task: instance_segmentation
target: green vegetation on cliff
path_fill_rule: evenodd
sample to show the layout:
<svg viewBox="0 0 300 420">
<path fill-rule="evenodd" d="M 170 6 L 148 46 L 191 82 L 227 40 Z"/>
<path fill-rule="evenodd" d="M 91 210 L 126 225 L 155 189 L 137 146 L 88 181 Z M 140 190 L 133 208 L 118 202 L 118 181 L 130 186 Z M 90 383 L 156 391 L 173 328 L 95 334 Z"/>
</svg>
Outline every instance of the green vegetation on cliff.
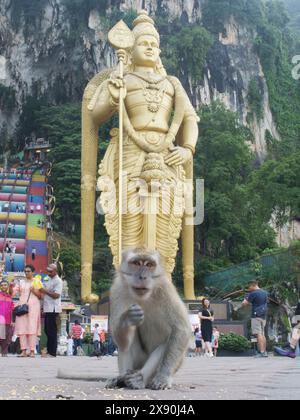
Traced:
<svg viewBox="0 0 300 420">
<path fill-rule="evenodd" d="M 300 4 L 299 0 L 283 0 L 283 2 L 287 8 L 290 19 L 289 27 L 299 35 L 300 35 Z"/>
<path fill-rule="evenodd" d="M 225 31 L 225 24 L 233 17 L 239 23 L 248 27 L 253 28 L 262 18 L 264 6 L 262 0 L 205 0 L 202 9 L 203 12 L 202 19 L 204 26 L 212 33 L 216 35 Z"/>
<path fill-rule="evenodd" d="M 16 103 L 16 92 L 14 88 L 5 86 L 0 83 L 0 109 L 4 110 L 6 112 L 10 112 L 15 107 Z"/>
<path fill-rule="evenodd" d="M 300 134 L 300 82 L 293 79 L 292 74 L 292 59 L 294 52 L 294 44 L 287 28 L 288 19 L 286 14 L 278 2 L 273 3 L 269 2 L 266 7 L 265 19 L 263 25 L 258 26 L 258 35 L 255 42 L 256 48 L 261 61 L 268 85 L 270 103 L 271 107 L 281 139 L 277 144 L 277 148 L 274 148 L 273 152 L 280 156 L 292 153 L 299 148 Z"/>
<path fill-rule="evenodd" d="M 29 36 L 30 34 L 34 33 L 42 28 L 42 19 L 44 15 L 46 5 L 48 0 L 11 0 L 10 4 L 12 25 L 17 32 L 22 26 L 24 29 L 24 33 L 25 37 Z"/>
</svg>

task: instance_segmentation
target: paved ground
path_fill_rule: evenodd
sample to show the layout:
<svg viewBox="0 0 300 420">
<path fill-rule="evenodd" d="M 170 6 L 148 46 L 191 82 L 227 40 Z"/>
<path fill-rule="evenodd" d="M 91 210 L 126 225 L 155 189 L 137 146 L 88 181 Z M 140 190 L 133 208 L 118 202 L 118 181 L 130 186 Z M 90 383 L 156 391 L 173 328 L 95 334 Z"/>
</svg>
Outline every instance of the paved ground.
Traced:
<svg viewBox="0 0 300 420">
<path fill-rule="evenodd" d="M 258 360 L 250 358 L 222 358 L 211 360 L 196 358 L 187 358 L 184 366 L 176 376 L 173 390 L 157 391 L 143 390 L 139 391 L 121 390 L 105 390 L 103 382 L 90 382 L 62 380 L 56 378 L 58 369 L 63 368 L 71 373 L 97 373 L 104 378 L 108 378 L 117 374 L 117 359 L 113 357 L 105 357 L 101 360 L 88 358 L 28 359 L 20 359 L 13 357 L 0 360 L 0 400 L 32 399 L 36 400 L 69 398 L 79 400 L 97 399 L 102 400 L 158 400 L 171 399 L 175 400 L 208 399 L 218 400 L 259 399 L 266 400 L 273 399 L 300 400 L 300 358 L 293 360 L 272 357 L 267 360 Z"/>
</svg>

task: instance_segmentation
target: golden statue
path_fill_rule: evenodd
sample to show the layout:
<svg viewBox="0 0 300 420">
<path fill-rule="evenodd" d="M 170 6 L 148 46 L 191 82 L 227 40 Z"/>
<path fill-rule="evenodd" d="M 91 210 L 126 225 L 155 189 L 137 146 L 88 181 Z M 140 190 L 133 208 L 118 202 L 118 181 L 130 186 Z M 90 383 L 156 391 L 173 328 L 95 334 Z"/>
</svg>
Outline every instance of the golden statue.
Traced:
<svg viewBox="0 0 300 420">
<path fill-rule="evenodd" d="M 193 198 L 184 186 L 187 180 L 193 180 L 193 158 L 198 137 L 198 117 L 187 95 L 178 79 L 167 75 L 160 58 L 160 37 L 152 20 L 145 11 L 141 11 L 134 22 L 132 32 L 122 20 L 109 34 L 110 43 L 117 49 L 119 64 L 116 69 L 103 71 L 92 79 L 85 90 L 82 109 L 82 300 L 92 302 L 97 299 L 91 294 L 96 184 L 101 192 L 101 205 L 105 215 L 105 224 L 110 240 L 110 246 L 116 268 L 119 264 L 122 250 L 131 248 L 144 247 L 159 250 L 165 261 L 166 270 L 171 275 L 174 269 L 179 240 L 182 231 L 184 286 L 185 299 L 195 299 L 194 286 L 194 228 L 192 224 L 185 221 L 193 215 Z M 111 140 L 104 158 L 99 167 L 100 178 L 96 181 L 97 167 L 98 133 L 99 127 L 110 119 L 115 113 L 119 113 L 120 127 L 111 130 Z"/>
</svg>

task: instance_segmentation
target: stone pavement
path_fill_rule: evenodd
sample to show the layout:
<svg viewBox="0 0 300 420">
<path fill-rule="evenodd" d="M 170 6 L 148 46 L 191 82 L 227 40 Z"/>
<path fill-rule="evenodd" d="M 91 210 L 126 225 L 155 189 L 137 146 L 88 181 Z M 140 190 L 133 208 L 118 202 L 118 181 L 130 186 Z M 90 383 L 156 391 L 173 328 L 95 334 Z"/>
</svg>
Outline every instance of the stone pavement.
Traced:
<svg viewBox="0 0 300 420">
<path fill-rule="evenodd" d="M 268 400 L 273 399 L 300 400 L 300 358 L 293 360 L 282 358 L 271 357 L 267 360 L 263 359 L 259 360 L 251 358 L 221 358 L 210 360 L 199 358 L 187 358 L 183 367 L 175 378 L 173 390 L 159 391 L 142 390 L 138 391 L 124 390 L 105 390 L 103 382 L 90 382 L 62 380 L 56 378 L 58 369 L 62 368 L 71 373 L 98 373 L 100 377 L 107 378 L 117 374 L 117 357 L 103 357 L 100 361 L 94 358 L 78 357 L 50 359 L 21 359 L 14 357 L 4 359 L 0 357 L 0 400 L 48 400 L 63 399 L 86 400 L 96 399 L 101 400 L 189 400 L 204 400 L 208 399 L 217 400 Z"/>
</svg>

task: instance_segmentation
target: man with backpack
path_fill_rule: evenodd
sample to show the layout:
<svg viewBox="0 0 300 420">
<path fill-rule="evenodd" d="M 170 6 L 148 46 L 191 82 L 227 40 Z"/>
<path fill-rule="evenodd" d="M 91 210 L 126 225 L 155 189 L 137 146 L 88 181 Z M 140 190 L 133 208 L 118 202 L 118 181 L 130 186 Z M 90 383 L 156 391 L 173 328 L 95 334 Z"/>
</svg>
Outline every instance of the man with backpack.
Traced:
<svg viewBox="0 0 300 420">
<path fill-rule="evenodd" d="M 258 283 L 255 279 L 249 283 L 249 293 L 245 298 L 243 306 L 252 305 L 252 314 L 251 318 L 252 335 L 257 336 L 259 352 L 258 357 L 264 358 L 268 357 L 267 348 L 267 342 L 265 333 L 267 313 L 268 307 L 268 293 L 260 288 Z"/>
</svg>

